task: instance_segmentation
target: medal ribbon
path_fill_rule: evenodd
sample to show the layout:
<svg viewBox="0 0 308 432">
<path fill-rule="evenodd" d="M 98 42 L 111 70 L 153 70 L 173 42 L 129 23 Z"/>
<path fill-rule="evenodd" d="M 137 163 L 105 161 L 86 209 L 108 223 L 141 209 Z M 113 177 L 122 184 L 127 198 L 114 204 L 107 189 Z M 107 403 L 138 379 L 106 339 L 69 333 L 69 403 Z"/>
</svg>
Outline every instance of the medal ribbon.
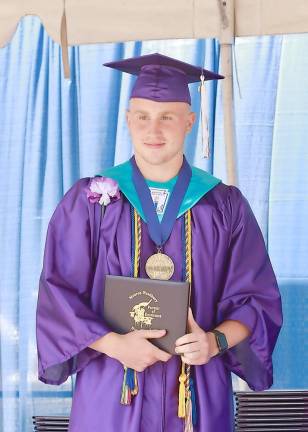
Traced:
<svg viewBox="0 0 308 432">
<path fill-rule="evenodd" d="M 136 163 L 134 155 L 130 160 L 133 169 L 132 174 L 132 179 L 141 203 L 148 227 L 150 237 L 153 240 L 157 247 L 161 247 L 166 242 L 170 235 L 177 217 L 179 209 L 188 187 L 191 178 L 192 172 L 191 168 L 184 155 L 182 165 L 178 175 L 178 178 L 167 204 L 161 223 L 159 221 L 151 195 L 150 191 L 145 180 Z"/>
</svg>

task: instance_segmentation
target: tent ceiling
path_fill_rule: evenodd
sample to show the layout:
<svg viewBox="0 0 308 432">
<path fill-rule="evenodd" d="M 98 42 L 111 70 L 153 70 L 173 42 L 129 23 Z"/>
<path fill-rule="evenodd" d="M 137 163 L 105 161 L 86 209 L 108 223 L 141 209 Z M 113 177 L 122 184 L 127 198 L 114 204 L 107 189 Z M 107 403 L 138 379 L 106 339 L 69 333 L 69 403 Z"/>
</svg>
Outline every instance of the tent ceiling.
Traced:
<svg viewBox="0 0 308 432">
<path fill-rule="evenodd" d="M 181 38 L 195 38 L 220 37 L 221 29 L 225 22 L 221 16 L 222 0 L 85 0 L 66 0 L 66 10 L 68 41 L 69 45 L 137 40 L 147 40 Z M 235 36 L 263 35 L 308 32 L 308 0 L 235 0 Z M 25 15 L 35 15 L 39 16 L 47 32 L 56 42 L 60 43 L 61 18 L 63 13 L 64 0 L 0 0 L 0 47 L 6 45 L 14 35 L 19 20 Z"/>
</svg>

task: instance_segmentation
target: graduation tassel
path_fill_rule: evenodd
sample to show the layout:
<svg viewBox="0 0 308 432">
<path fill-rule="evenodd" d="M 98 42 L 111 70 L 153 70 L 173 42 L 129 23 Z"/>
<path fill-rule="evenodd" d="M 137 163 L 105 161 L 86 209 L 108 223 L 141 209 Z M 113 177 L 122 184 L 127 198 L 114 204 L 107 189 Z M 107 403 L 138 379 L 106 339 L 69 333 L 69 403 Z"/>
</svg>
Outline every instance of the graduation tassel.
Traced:
<svg viewBox="0 0 308 432">
<path fill-rule="evenodd" d="M 124 366 L 124 373 L 121 394 L 121 404 L 130 405 L 132 401 L 132 396 L 137 395 L 138 393 L 138 383 L 137 372 L 131 368 Z M 133 273 L 134 277 L 138 277 L 138 273 L 140 257 L 141 231 L 140 218 L 135 209 L 134 210 L 134 226 L 132 232 L 132 243 L 134 244 L 133 263 Z"/>
<path fill-rule="evenodd" d="M 131 393 L 127 385 L 127 379 L 126 381 L 127 375 L 127 369 L 128 368 L 124 367 L 124 374 L 122 386 L 121 397 L 121 404 L 128 405 L 131 403 Z"/>
<path fill-rule="evenodd" d="M 121 404 L 128 405 L 130 405 L 132 400 L 132 396 L 136 395 L 138 392 L 138 387 L 137 376 L 136 371 L 130 368 L 124 367 L 124 376 L 122 385 L 121 398 Z"/>
<path fill-rule="evenodd" d="M 181 418 L 185 418 L 186 412 L 186 405 L 185 401 L 186 397 L 185 390 L 186 376 L 185 369 L 185 365 L 182 361 L 182 366 L 181 373 L 179 377 L 179 383 L 180 381 L 179 388 L 179 394 L 178 413 L 178 417 Z"/>
<path fill-rule="evenodd" d="M 138 392 L 138 386 L 137 375 L 136 371 L 131 368 L 127 368 L 126 377 L 126 384 L 128 388 L 130 391 L 131 395 L 136 395 Z"/>
<path fill-rule="evenodd" d="M 209 143 L 209 133 L 208 122 L 207 103 L 206 98 L 205 79 L 203 74 L 200 76 L 201 84 L 199 87 L 201 103 L 200 102 L 201 110 L 201 117 L 202 137 L 202 141 L 203 155 L 205 158 L 209 158 L 210 154 Z"/>
</svg>

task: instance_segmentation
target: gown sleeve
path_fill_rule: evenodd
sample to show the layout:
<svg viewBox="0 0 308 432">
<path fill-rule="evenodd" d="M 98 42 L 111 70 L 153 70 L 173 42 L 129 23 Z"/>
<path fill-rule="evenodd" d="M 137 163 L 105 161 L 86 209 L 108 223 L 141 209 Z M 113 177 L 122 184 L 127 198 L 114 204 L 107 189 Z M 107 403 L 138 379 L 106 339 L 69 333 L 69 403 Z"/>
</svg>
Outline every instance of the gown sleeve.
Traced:
<svg viewBox="0 0 308 432">
<path fill-rule="evenodd" d="M 217 309 L 217 322 L 220 323 L 226 320 L 236 320 L 244 324 L 251 330 L 251 334 L 244 341 L 230 349 L 223 356 L 225 367 L 246 381 L 252 390 L 260 391 L 271 387 L 273 380 L 272 353 L 282 324 L 282 314 L 281 299 L 275 275 L 267 252 L 262 234 L 254 215 L 246 199 L 236 187 L 230 185 L 230 193 L 226 205 L 225 211 L 231 225 L 231 232 L 227 256 L 226 269 L 221 297 Z"/>
<path fill-rule="evenodd" d="M 40 277 L 39 290 L 36 314 L 36 332 L 38 359 L 38 377 L 42 382 L 50 384 L 61 384 L 72 374 L 81 370 L 93 359 L 102 354 L 95 350 L 87 346 L 111 331 L 98 312 L 95 312 L 91 306 L 91 289 L 95 272 L 95 267 L 93 261 L 94 230 L 97 225 L 97 211 L 100 212 L 100 204 L 90 204 L 85 191 L 90 179 L 83 178 L 75 183 L 59 203 L 49 222 L 45 247 L 42 272 Z"/>
</svg>

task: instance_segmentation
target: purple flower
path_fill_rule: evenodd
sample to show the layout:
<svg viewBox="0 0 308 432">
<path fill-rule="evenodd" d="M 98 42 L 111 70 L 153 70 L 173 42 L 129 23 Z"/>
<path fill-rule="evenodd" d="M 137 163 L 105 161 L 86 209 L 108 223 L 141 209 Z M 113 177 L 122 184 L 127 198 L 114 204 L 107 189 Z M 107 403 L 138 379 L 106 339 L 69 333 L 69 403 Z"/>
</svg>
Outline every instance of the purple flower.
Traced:
<svg viewBox="0 0 308 432">
<path fill-rule="evenodd" d="M 99 202 L 102 205 L 107 205 L 111 202 L 118 200 L 120 197 L 120 193 L 118 183 L 114 180 L 110 178 L 106 177 L 100 177 L 98 176 L 91 179 L 89 187 L 87 190 L 87 197 L 91 203 L 95 203 Z"/>
</svg>

